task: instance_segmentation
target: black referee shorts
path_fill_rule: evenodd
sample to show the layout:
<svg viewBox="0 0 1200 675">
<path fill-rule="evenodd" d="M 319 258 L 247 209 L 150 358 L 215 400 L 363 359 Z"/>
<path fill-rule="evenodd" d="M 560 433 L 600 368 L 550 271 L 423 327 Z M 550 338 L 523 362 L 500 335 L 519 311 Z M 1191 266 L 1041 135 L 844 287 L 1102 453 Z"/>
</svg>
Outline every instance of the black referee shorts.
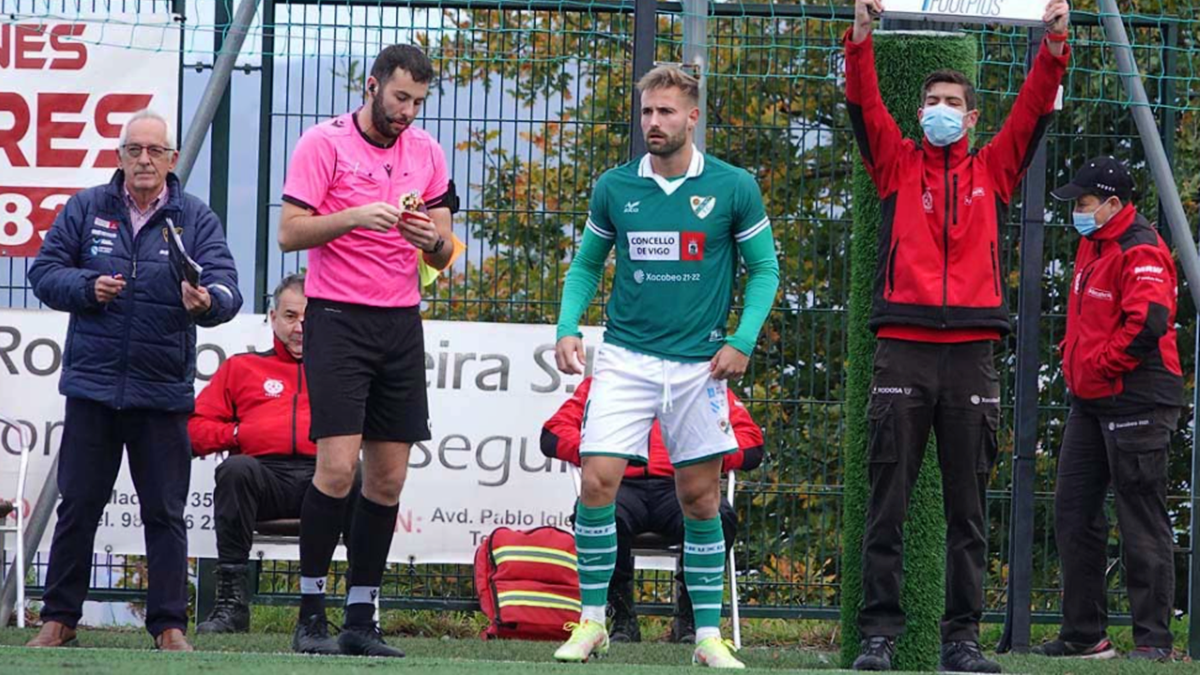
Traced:
<svg viewBox="0 0 1200 675">
<path fill-rule="evenodd" d="M 326 437 L 361 434 L 364 440 L 412 443 L 431 439 L 426 386 L 423 331 L 418 307 L 383 308 L 311 298 L 307 307 L 304 328 L 304 370 L 307 377 L 311 410 L 310 438 L 315 441 Z"/>
</svg>

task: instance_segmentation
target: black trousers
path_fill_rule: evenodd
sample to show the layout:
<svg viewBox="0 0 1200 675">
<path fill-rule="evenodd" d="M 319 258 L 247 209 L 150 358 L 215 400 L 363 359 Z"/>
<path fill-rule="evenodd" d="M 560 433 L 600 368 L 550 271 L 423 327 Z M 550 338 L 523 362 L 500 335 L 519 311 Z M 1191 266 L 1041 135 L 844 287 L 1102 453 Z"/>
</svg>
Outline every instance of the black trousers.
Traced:
<svg viewBox="0 0 1200 675">
<path fill-rule="evenodd" d="M 1109 525 L 1104 506 L 1109 484 L 1114 488 L 1116 511 L 1121 536 L 1124 571 L 1133 618 L 1133 635 L 1136 646 L 1171 648 L 1173 641 L 1169 626 L 1174 594 L 1173 535 L 1166 502 L 1169 442 L 1180 412 L 1177 408 L 1163 408 L 1139 414 L 1114 416 L 1092 414 L 1076 402 L 1069 412 L 1059 459 L 1055 497 L 1056 541 L 1061 561 L 1064 587 L 1062 639 L 1077 642 L 1096 642 L 1105 635 L 1107 624 L 1107 579 Z"/>
<path fill-rule="evenodd" d="M 257 457 L 241 455 L 230 455 L 216 467 L 213 508 L 219 564 L 244 564 L 248 562 L 252 544 L 255 523 L 259 521 L 300 517 L 302 502 L 315 472 L 315 458 L 303 456 Z"/>
<path fill-rule="evenodd" d="M 634 573 L 634 561 L 631 551 L 632 540 L 639 534 L 650 532 L 661 535 L 672 544 L 682 544 L 684 537 L 684 516 L 676 494 L 674 480 L 667 478 L 623 479 L 616 497 L 617 558 L 612 580 L 613 586 L 631 581 Z M 736 511 L 723 496 L 719 508 L 726 548 L 732 547 L 738 522 Z M 682 565 L 678 576 L 682 581 Z"/>
<path fill-rule="evenodd" d="M 57 621 L 75 628 L 81 616 L 88 589 L 96 531 L 120 470 L 124 448 L 128 449 L 130 473 L 139 499 L 148 561 L 148 591 L 146 607 L 146 629 L 155 637 L 170 627 L 186 631 L 188 622 L 187 557 L 187 531 L 183 515 L 190 482 L 191 454 L 187 430 L 187 414 L 138 409 L 117 410 L 93 401 L 68 397 L 56 480 L 62 497 L 57 509 L 58 519 L 53 536 L 41 617 L 43 621 Z"/>
<path fill-rule="evenodd" d="M 936 435 L 946 521 L 946 598 L 940 633 L 944 642 L 978 639 L 978 625 L 982 616 L 987 533 L 985 505 L 986 488 L 997 453 L 996 433 L 999 421 L 999 382 L 994 368 L 992 341 L 940 344 L 880 339 L 875 352 L 873 382 L 868 410 L 870 495 L 862 556 L 864 603 L 858 619 L 863 636 L 897 636 L 904 630 L 905 616 L 899 600 L 903 581 L 903 531 L 912 492 L 925 452 L 931 428 Z"/>
</svg>

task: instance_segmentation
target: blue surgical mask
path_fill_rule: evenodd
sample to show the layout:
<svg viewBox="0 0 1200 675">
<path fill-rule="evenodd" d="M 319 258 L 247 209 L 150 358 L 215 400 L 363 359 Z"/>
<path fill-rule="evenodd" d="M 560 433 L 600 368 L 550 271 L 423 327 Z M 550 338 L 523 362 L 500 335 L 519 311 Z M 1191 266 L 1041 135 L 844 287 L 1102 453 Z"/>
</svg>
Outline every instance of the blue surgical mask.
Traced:
<svg viewBox="0 0 1200 675">
<path fill-rule="evenodd" d="M 1098 230 L 1100 226 L 1097 222 L 1094 212 L 1084 212 L 1072 211 L 1072 219 L 1075 229 L 1083 236 L 1088 236 Z"/>
<path fill-rule="evenodd" d="M 963 113 L 945 104 L 937 104 L 937 105 L 925 107 L 920 121 L 926 137 L 933 146 L 943 147 L 959 141 L 965 134 Z"/>
</svg>

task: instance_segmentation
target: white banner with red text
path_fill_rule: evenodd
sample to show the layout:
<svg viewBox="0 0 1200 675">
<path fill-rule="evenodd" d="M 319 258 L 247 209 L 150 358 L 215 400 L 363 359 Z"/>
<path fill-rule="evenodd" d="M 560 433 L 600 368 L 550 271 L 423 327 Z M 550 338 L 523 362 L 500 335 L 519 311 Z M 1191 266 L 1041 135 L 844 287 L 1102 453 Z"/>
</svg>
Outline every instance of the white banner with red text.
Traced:
<svg viewBox="0 0 1200 675">
<path fill-rule="evenodd" d="M 35 256 L 60 207 L 78 190 L 108 182 L 118 165 L 116 150 L 125 121 L 136 111 L 150 107 L 167 119 L 173 132 L 177 127 L 180 66 L 180 28 L 170 16 L 105 14 L 92 16 L 85 13 L 66 19 L 6 17 L 0 28 L 0 257 Z"/>
<path fill-rule="evenodd" d="M 542 456 L 539 443 L 541 426 L 573 391 L 581 378 L 560 375 L 554 365 L 554 327 L 539 325 L 427 321 L 425 325 L 425 358 L 433 439 L 413 447 L 390 560 L 420 563 L 471 563 L 479 540 L 500 525 L 521 529 L 550 524 L 568 529 L 575 499 L 575 482 L 567 464 Z M 34 438 L 26 504 L 35 504 L 61 439 L 64 401 L 57 389 L 68 316 L 54 311 L 0 310 L 0 414 L 19 420 Z M 199 330 L 196 387 L 199 393 L 227 356 L 271 348 L 272 332 L 263 315 L 241 315 L 223 327 Z M 99 528 L 94 550 L 99 553 L 142 554 L 145 550 L 137 498 L 126 464 L 121 470 Z M 217 557 L 212 508 L 214 471 L 222 456 L 194 459 L 186 512 L 190 557 Z M 20 443 L 18 431 L 0 427 L 0 498 L 15 495 Z M 266 559 L 297 559 L 298 547 L 287 545 L 260 547 Z M 599 343 L 601 329 L 585 329 L 590 354 Z M 54 524 L 52 519 L 39 550 L 48 551 Z"/>
</svg>

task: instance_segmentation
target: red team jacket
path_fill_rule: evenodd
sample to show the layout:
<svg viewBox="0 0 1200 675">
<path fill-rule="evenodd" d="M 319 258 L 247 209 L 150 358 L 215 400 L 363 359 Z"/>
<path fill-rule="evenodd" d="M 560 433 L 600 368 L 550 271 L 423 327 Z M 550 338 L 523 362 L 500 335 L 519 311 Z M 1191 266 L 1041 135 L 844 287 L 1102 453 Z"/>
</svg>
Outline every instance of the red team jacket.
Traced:
<svg viewBox="0 0 1200 675">
<path fill-rule="evenodd" d="M 188 429 L 195 456 L 202 456 L 225 450 L 251 456 L 281 456 L 296 455 L 315 457 L 317 447 L 309 438 L 310 415 L 309 400 L 301 361 L 295 360 L 276 337 L 272 351 L 236 355 L 226 360 L 196 400 L 195 410 L 189 420 Z M 235 425 L 239 428 L 236 440 L 233 433 Z"/>
<path fill-rule="evenodd" d="M 1178 352 L 1175 325 L 1177 294 L 1177 277 L 1172 255 L 1155 228 L 1129 204 L 1095 233 L 1080 239 L 1069 298 L 1065 340 L 1061 344 L 1065 380 L 1072 395 L 1089 405 L 1111 411 L 1133 412 L 1160 406 L 1180 406 L 1183 402 L 1183 381 Z"/>
<path fill-rule="evenodd" d="M 575 392 L 543 426 L 540 448 L 545 456 L 580 466 L 580 433 L 584 409 L 589 395 L 592 377 L 584 379 Z M 762 463 L 764 439 L 760 429 L 732 390 L 727 390 L 730 407 L 730 419 L 738 445 L 738 451 L 723 456 L 722 472 L 753 470 Z M 670 463 L 668 451 L 663 443 L 659 424 L 657 419 L 652 426 L 649 442 L 648 465 L 642 466 L 628 465 L 625 474 L 626 479 L 674 476 L 674 468 Z"/>
<path fill-rule="evenodd" d="M 1057 91 L 1068 62 L 1069 48 L 1060 58 L 1052 55 L 1044 43 L 1001 131 L 978 151 L 969 148 L 969 136 L 942 148 L 905 139 L 880 96 L 871 37 L 855 45 L 848 30 L 845 37 L 847 109 L 862 159 L 881 200 L 882 220 L 879 231 L 879 253 L 870 327 L 882 337 L 948 342 L 996 338 L 1010 329 L 999 252 L 999 232 L 1016 189 L 1051 119 Z"/>
</svg>

